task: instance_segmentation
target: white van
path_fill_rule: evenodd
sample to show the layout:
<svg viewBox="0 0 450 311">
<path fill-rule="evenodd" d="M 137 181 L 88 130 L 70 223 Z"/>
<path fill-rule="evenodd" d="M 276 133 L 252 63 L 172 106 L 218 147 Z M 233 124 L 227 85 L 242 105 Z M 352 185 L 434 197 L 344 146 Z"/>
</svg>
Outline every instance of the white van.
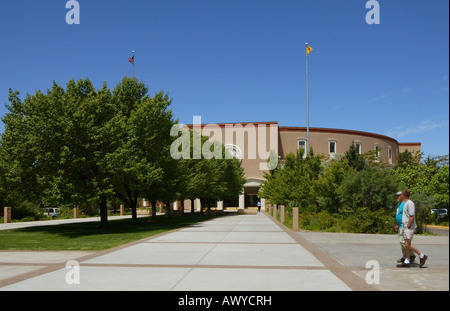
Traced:
<svg viewBox="0 0 450 311">
<path fill-rule="evenodd" d="M 59 216 L 60 212 L 59 213 L 59 208 L 46 208 L 44 214 L 50 217 L 54 218 L 58 216 Z"/>
</svg>

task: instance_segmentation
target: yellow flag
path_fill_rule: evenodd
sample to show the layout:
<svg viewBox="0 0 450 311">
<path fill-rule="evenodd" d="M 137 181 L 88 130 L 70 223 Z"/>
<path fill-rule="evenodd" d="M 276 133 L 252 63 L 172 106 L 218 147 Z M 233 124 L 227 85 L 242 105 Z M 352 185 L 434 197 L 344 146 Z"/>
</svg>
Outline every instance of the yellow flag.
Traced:
<svg viewBox="0 0 450 311">
<path fill-rule="evenodd" d="M 312 47 L 308 46 L 306 47 L 307 55 L 314 49 Z"/>
</svg>

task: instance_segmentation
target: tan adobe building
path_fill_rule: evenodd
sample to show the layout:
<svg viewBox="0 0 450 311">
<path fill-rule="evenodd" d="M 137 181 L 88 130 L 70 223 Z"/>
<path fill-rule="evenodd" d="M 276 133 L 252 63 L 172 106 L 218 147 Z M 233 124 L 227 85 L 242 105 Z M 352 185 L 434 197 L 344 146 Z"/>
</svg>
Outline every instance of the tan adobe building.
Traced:
<svg viewBox="0 0 450 311">
<path fill-rule="evenodd" d="M 267 164 L 271 150 L 282 163 L 288 153 L 296 153 L 299 148 L 306 148 L 307 142 L 307 127 L 293 127 L 279 126 L 277 122 L 254 122 L 252 123 L 193 124 L 187 126 L 199 132 L 204 136 L 210 137 L 210 141 L 219 141 L 235 156 L 241 159 L 241 164 L 244 170 L 247 181 L 240 197 L 231 202 L 217 202 L 217 209 L 236 208 L 242 209 L 256 207 L 258 201 L 257 194 L 259 187 L 264 180 L 264 172 L 269 172 Z M 321 128 L 310 128 L 310 145 L 316 155 L 321 154 L 331 158 L 346 152 L 353 143 L 357 145 L 360 153 L 374 152 L 381 162 L 394 166 L 397 162 L 398 154 L 406 150 L 420 152 L 421 143 L 400 143 L 393 138 L 379 134 L 352 130 Z M 266 209 L 264 199 L 261 199 L 262 210 Z M 190 208 L 190 202 L 185 202 L 185 209 Z"/>
<path fill-rule="evenodd" d="M 410 143 L 399 143 L 399 153 L 401 153 L 407 150 L 410 152 L 415 153 L 421 153 L 421 143 L 419 142 L 414 142 Z"/>
</svg>

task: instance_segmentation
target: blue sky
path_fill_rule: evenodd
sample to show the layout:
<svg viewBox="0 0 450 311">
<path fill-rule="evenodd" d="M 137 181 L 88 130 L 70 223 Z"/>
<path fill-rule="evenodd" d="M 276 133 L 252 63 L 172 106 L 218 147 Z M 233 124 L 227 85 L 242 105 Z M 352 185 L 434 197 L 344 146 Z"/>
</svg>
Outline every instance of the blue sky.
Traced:
<svg viewBox="0 0 450 311">
<path fill-rule="evenodd" d="M 205 123 L 276 121 L 282 126 L 306 126 L 305 41 L 315 49 L 309 55 L 309 80 L 310 126 L 365 131 L 391 136 L 401 142 L 421 142 L 424 155 L 441 155 L 449 153 L 449 0 L 380 0 L 380 25 L 366 24 L 366 0 L 333 1 L 329 0 L 131 0 L 80 0 L 80 25 L 67 25 L 65 0 L 15 0 L 2 3 L 0 10 L 0 115 L 5 115 L 9 88 L 20 91 L 22 98 L 38 89 L 45 90 L 55 81 L 64 87 L 69 79 L 89 78 L 99 89 L 104 81 L 112 89 L 124 76 L 132 76 L 132 65 L 126 61 L 132 50 L 136 50 L 136 77 L 147 84 L 151 94 L 163 90 L 173 99 L 172 109 L 181 123 L 192 123 L 193 115 L 200 115 Z M 0 121 L 0 133 L 5 128 Z"/>
</svg>

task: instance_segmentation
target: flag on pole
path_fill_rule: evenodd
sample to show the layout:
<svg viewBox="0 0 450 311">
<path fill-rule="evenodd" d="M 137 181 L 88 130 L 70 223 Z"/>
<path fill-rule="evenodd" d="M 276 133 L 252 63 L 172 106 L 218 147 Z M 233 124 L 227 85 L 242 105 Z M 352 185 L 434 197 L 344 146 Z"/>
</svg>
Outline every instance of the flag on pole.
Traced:
<svg viewBox="0 0 450 311">
<path fill-rule="evenodd" d="M 134 54 L 133 56 L 128 58 L 128 61 L 134 65 Z"/>
<path fill-rule="evenodd" d="M 312 47 L 308 46 L 306 47 L 307 55 L 314 49 Z"/>
</svg>

